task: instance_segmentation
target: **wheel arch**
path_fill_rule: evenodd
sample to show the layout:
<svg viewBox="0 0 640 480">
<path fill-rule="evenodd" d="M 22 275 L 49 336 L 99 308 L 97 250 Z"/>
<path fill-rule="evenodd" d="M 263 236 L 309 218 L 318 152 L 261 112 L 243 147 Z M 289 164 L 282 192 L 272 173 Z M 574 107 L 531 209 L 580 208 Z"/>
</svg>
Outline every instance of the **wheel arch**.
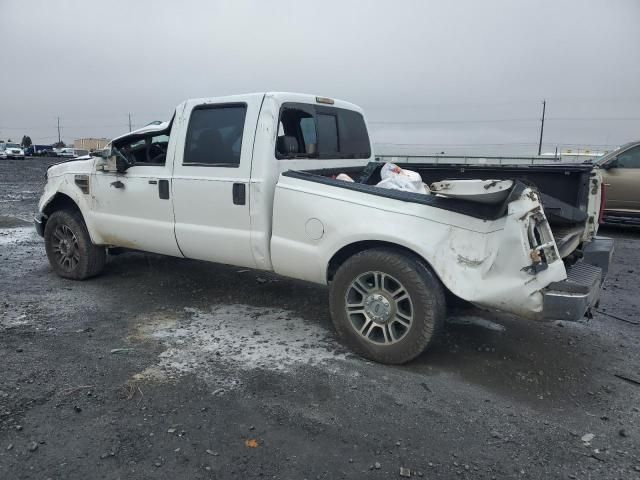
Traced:
<svg viewBox="0 0 640 480">
<path fill-rule="evenodd" d="M 42 209 L 42 213 L 48 217 L 53 213 L 58 210 L 67 209 L 78 211 L 82 214 L 80 208 L 74 199 L 66 194 L 61 192 L 56 192 L 51 198 Z"/>
<path fill-rule="evenodd" d="M 326 277 L 327 283 L 331 282 L 339 267 L 347 260 L 354 255 L 363 251 L 375 248 L 388 248 L 405 254 L 413 258 L 421 263 L 431 270 L 441 283 L 443 283 L 435 270 L 430 263 L 425 258 L 415 251 L 405 246 L 392 242 L 380 240 L 364 240 L 354 242 L 344 246 L 337 251 L 330 259 L 327 266 Z"/>
</svg>

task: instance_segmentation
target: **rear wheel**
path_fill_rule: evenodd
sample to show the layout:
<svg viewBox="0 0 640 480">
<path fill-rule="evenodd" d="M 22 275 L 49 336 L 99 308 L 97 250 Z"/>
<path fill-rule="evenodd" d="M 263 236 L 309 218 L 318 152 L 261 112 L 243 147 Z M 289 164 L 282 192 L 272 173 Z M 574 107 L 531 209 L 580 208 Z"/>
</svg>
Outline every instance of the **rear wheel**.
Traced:
<svg viewBox="0 0 640 480">
<path fill-rule="evenodd" d="M 82 280 L 99 274 L 102 270 L 106 261 L 106 252 L 105 248 L 97 246 L 92 243 L 84 221 L 80 212 L 71 210 L 60 210 L 53 213 L 47 220 L 44 233 L 46 252 L 50 263 L 54 271 L 61 277 L 76 280 Z"/>
<path fill-rule="evenodd" d="M 432 271 L 419 260 L 393 249 L 382 248 L 363 251 L 348 259 L 337 271 L 331 286 L 330 305 L 333 322 L 340 337 L 358 353 L 368 358 L 382 363 L 399 364 L 412 360 L 430 346 L 442 328 L 445 316 L 445 302 L 444 289 Z"/>
</svg>

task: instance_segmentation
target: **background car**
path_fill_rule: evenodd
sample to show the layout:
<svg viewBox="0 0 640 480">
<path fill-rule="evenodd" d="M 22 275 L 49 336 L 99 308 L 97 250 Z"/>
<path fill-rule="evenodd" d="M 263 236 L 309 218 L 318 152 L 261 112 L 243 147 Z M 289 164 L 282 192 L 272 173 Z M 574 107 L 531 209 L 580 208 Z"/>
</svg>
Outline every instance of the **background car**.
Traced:
<svg viewBox="0 0 640 480">
<path fill-rule="evenodd" d="M 4 146 L 4 153 L 3 157 L 9 159 L 25 159 L 25 153 L 23 149 L 19 144 L 15 143 L 5 143 Z"/>
<path fill-rule="evenodd" d="M 43 145 L 33 144 L 25 149 L 25 155 L 30 156 L 53 156 L 53 147 L 50 145 Z"/>
<path fill-rule="evenodd" d="M 623 223 L 640 225 L 640 140 L 626 144 L 604 156 L 597 163 L 601 168 L 601 172 L 605 186 L 606 203 L 604 213 L 604 221 L 608 223 Z"/>
<path fill-rule="evenodd" d="M 57 153 L 57 156 L 69 158 L 74 158 L 87 155 L 89 154 L 89 151 L 85 149 L 77 149 L 68 147 L 60 149 Z"/>
</svg>

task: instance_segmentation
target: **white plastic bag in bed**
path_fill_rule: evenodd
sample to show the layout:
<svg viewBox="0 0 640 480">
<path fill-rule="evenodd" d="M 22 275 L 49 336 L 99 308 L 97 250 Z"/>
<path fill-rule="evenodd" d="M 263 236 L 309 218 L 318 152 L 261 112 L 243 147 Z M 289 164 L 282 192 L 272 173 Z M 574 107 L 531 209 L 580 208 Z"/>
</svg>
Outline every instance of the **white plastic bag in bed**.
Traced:
<svg viewBox="0 0 640 480">
<path fill-rule="evenodd" d="M 422 181 L 421 175 L 414 171 L 403 169 L 392 163 L 385 163 L 382 168 L 380 174 L 382 179 L 377 185 L 378 187 L 397 190 L 407 191 L 417 193 L 426 194 L 430 193 L 428 188 Z"/>
</svg>

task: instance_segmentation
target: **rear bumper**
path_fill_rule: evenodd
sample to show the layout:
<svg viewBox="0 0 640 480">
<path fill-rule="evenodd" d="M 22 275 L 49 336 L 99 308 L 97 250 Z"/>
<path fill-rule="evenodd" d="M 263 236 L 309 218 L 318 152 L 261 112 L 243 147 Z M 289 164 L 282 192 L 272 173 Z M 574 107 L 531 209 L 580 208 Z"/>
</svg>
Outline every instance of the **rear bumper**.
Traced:
<svg viewBox="0 0 640 480">
<path fill-rule="evenodd" d="M 614 249 L 613 240 L 605 237 L 597 237 L 586 246 L 583 252 L 583 258 L 567 269 L 567 279 L 561 282 L 555 282 L 549 285 L 543 292 L 543 318 L 547 320 L 559 320 L 576 321 L 582 318 L 592 306 L 596 305 L 599 299 L 602 286 L 608 271 Z"/>
<path fill-rule="evenodd" d="M 44 237 L 44 230 L 45 222 L 46 218 L 44 214 L 40 213 L 37 213 L 34 217 L 34 225 L 37 232 L 41 237 Z"/>
</svg>

